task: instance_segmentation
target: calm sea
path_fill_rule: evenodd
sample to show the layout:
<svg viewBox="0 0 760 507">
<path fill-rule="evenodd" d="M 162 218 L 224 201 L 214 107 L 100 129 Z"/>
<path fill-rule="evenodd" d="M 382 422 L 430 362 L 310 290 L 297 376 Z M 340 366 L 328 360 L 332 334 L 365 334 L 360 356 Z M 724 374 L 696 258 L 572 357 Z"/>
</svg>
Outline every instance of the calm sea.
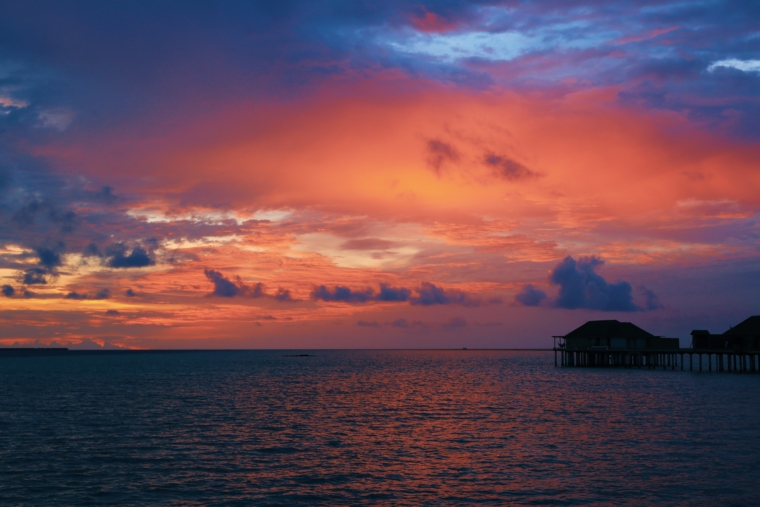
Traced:
<svg viewBox="0 0 760 507">
<path fill-rule="evenodd" d="M 625 505 L 760 505 L 760 375 L 637 370 L 555 369 L 552 352 L 464 351 L 216 351 L 28 358 L 0 358 L 0 504 L 5 505 L 458 505 L 462 504 Z M 289 357 L 306 352 L 311 357 Z"/>
</svg>

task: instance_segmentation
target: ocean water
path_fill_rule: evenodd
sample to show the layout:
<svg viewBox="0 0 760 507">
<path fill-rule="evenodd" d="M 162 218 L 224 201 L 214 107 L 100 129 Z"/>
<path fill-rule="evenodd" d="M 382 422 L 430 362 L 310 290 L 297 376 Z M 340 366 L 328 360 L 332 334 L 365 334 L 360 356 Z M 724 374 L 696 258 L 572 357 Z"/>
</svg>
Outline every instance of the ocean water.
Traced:
<svg viewBox="0 0 760 507">
<path fill-rule="evenodd" d="M 760 505 L 760 375 L 669 371 L 555 368 L 552 352 L 464 351 L 216 351 L 23 358 L 0 358 L 0 505 L 601 505 Z M 290 357 L 303 352 L 311 357 Z"/>
</svg>

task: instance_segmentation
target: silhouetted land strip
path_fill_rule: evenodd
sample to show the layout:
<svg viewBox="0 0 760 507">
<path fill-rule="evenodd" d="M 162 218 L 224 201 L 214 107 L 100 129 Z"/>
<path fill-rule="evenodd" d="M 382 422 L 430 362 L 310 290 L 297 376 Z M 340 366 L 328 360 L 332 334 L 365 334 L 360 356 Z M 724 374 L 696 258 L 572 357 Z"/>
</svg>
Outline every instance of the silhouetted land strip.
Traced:
<svg viewBox="0 0 760 507">
<path fill-rule="evenodd" d="M 0 349 L 0 358 L 37 357 L 52 357 L 112 355 L 188 353 L 223 352 L 250 352 L 254 351 L 265 352 L 276 352 L 278 349 L 143 349 L 139 350 L 123 349 L 99 350 L 74 350 L 62 347 L 38 348 L 9 347 Z M 464 352 L 510 351 L 519 352 L 549 352 L 553 349 L 323 349 L 327 350 L 352 350 L 363 351 L 376 350 L 399 351 L 430 350 Z M 317 354 L 285 354 L 284 357 L 316 357 Z"/>
<path fill-rule="evenodd" d="M 8 348 L 0 348 L 0 358 L 7 357 L 57 357 L 76 356 L 99 355 L 114 355 L 172 353 L 205 352 L 205 350 L 195 349 L 182 349 L 174 350 L 160 349 L 138 350 L 73 350 L 66 348 L 51 347 L 49 348 L 36 348 L 10 347 Z"/>
</svg>

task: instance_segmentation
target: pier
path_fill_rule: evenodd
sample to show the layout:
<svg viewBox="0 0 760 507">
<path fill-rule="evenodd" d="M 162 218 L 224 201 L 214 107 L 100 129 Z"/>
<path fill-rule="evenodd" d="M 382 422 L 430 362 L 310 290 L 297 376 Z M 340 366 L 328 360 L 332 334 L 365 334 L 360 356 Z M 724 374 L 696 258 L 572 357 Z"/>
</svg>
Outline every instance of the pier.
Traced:
<svg viewBox="0 0 760 507">
<path fill-rule="evenodd" d="M 676 350 L 638 349 L 607 350 L 591 349 L 569 349 L 559 346 L 554 346 L 555 366 L 568 367 L 607 367 L 674 370 L 756 373 L 760 371 L 760 352 L 735 352 L 723 350 L 696 350 L 689 348 L 680 348 Z"/>
<path fill-rule="evenodd" d="M 712 334 L 705 330 L 693 330 L 691 348 L 680 348 L 679 339 L 656 336 L 630 323 L 614 320 L 590 321 L 564 336 L 553 336 L 554 342 L 555 367 L 606 367 L 684 370 L 693 371 L 755 373 L 760 371 L 760 316 L 754 316 L 721 334 Z"/>
</svg>

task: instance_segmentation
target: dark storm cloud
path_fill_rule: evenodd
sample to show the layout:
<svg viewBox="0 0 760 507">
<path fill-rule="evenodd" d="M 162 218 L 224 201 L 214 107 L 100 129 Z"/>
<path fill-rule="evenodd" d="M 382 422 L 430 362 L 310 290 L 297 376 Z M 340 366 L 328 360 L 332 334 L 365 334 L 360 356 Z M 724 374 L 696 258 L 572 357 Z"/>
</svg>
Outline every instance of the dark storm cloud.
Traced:
<svg viewBox="0 0 760 507">
<path fill-rule="evenodd" d="M 426 142 L 427 160 L 428 167 L 439 176 L 442 174 L 443 167 L 447 163 L 455 163 L 459 161 L 460 155 L 457 149 L 452 144 L 436 139 L 431 139 Z"/>
<path fill-rule="evenodd" d="M 653 292 L 649 291 L 648 299 L 646 308 L 639 307 L 634 303 L 631 285 L 625 281 L 614 283 L 608 283 L 603 277 L 596 273 L 596 269 L 605 263 L 596 257 L 582 257 L 576 261 L 573 257 L 568 256 L 553 269 L 550 275 L 550 282 L 559 286 L 559 294 L 555 302 L 557 307 L 569 309 L 591 309 L 605 311 L 615 311 L 628 312 L 652 309 L 659 303 Z"/>
<path fill-rule="evenodd" d="M 3 285 L 1 291 L 4 297 L 11 297 L 15 294 L 15 290 L 12 286 L 8 285 Z"/>
<path fill-rule="evenodd" d="M 510 181 L 514 181 L 533 178 L 539 175 L 525 166 L 509 158 L 492 153 L 489 153 L 484 156 L 484 163 L 490 168 L 496 177 Z"/>
<path fill-rule="evenodd" d="M 515 297 L 517 302 L 524 306 L 537 306 L 547 298 L 546 292 L 536 288 L 531 284 L 526 284 L 521 291 Z"/>
<path fill-rule="evenodd" d="M 238 275 L 234 281 L 227 278 L 219 271 L 211 269 L 204 269 L 205 277 L 214 284 L 214 289 L 210 295 L 231 298 L 233 297 L 260 298 L 266 297 L 271 298 L 279 302 L 295 302 L 290 291 L 280 288 L 275 294 L 271 295 L 267 294 L 264 286 L 261 282 L 251 285 L 246 285 Z"/>
<path fill-rule="evenodd" d="M 131 297 L 136 297 L 137 295 L 133 289 L 131 288 L 129 288 L 125 290 L 125 296 L 128 297 L 133 298 Z"/>
</svg>

